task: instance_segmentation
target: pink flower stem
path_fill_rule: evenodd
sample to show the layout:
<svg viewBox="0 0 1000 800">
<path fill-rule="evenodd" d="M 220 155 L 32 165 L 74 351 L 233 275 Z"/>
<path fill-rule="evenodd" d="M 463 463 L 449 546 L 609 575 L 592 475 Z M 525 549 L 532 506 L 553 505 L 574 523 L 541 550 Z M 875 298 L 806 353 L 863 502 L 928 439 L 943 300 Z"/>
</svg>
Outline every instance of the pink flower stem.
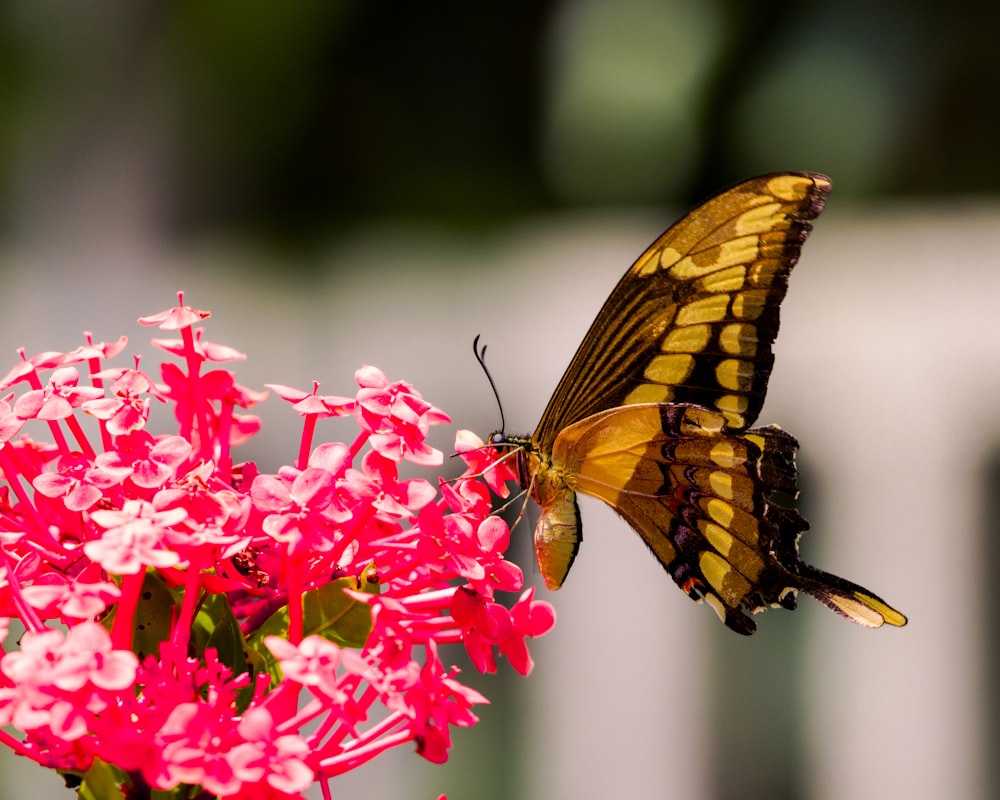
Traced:
<svg viewBox="0 0 1000 800">
<path fill-rule="evenodd" d="M 178 620 L 174 626 L 172 641 L 178 652 L 183 653 L 187 651 L 190 634 L 199 600 L 201 596 L 201 581 L 200 564 L 193 559 L 186 572 L 183 596 Z"/>
<path fill-rule="evenodd" d="M 131 649 L 132 629 L 135 612 L 141 596 L 145 572 L 140 571 L 134 574 L 123 575 L 121 584 L 122 596 L 118 602 L 111 633 L 112 643 L 116 649 Z"/>
<path fill-rule="evenodd" d="M 0 466 L 9 485 L 13 490 L 24 509 L 43 531 L 48 531 L 48 526 L 27 494 L 22 483 L 22 475 L 27 479 L 27 475 L 23 469 L 19 469 L 16 464 L 16 455 L 9 443 L 5 442 L 0 450 Z"/>
<path fill-rule="evenodd" d="M 29 748 L 25 747 L 23 743 L 4 730 L 0 728 L 0 742 L 8 747 L 17 755 L 24 756 L 28 758 L 35 758 L 32 752 Z"/>
<path fill-rule="evenodd" d="M 10 588 L 9 594 L 19 613 L 21 621 L 27 630 L 38 632 L 45 630 L 45 626 L 35 611 L 23 598 L 20 585 L 15 570 L 5 549 L 0 549 L 0 555 L 6 568 L 6 579 Z"/>
<path fill-rule="evenodd" d="M 370 437 L 370 432 L 362 430 L 358 437 L 352 443 L 348 451 L 348 457 L 343 461 L 344 465 L 342 470 L 351 464 Z M 341 477 L 339 474 L 337 477 Z"/>
<path fill-rule="evenodd" d="M 71 416 L 66 419 L 66 423 L 78 444 L 84 453 L 89 458 L 95 458 L 95 452 L 81 426 L 79 421 L 76 416 Z"/>
<path fill-rule="evenodd" d="M 321 749 L 325 751 L 338 746 L 348 734 L 352 733 L 353 726 L 345 725 L 334 731 L 335 724 L 338 720 L 331 716 L 328 721 L 318 728 L 313 738 L 318 741 L 326 740 Z M 361 698 L 356 701 L 358 706 L 367 710 L 378 697 L 378 691 L 369 685 L 362 694 Z M 357 690 L 357 685 L 352 692 Z"/>
<path fill-rule="evenodd" d="M 57 421 L 53 420 L 47 421 L 51 433 L 60 453 L 67 454 L 71 452 L 66 439 Z"/>
<path fill-rule="evenodd" d="M 429 575 L 410 581 L 405 584 L 405 590 L 406 594 L 418 594 L 426 587 L 437 587 L 443 582 L 457 576 L 451 572 L 441 574 Z M 391 573 L 387 573 L 385 577 L 380 574 L 383 584 L 391 584 L 394 578 L 398 575 L 407 575 L 406 571 L 401 570 Z M 412 568 L 412 564 L 408 565 Z"/>
<path fill-rule="evenodd" d="M 449 587 L 435 591 L 426 592 L 407 597 L 401 601 L 409 610 L 437 610 L 449 606 L 458 587 Z"/>
<path fill-rule="evenodd" d="M 102 369 L 101 360 L 96 357 L 88 359 L 87 362 L 91 377 L 91 384 L 95 387 L 103 390 L 104 386 L 104 382 L 102 378 L 98 377 L 96 373 L 99 373 Z M 99 420 L 99 426 L 102 442 L 102 449 L 107 452 L 112 450 L 113 442 L 111 434 L 108 432 L 105 420 Z"/>
<path fill-rule="evenodd" d="M 318 417 L 318 414 L 306 414 L 304 422 L 299 451 L 296 463 L 296 467 L 301 470 L 304 470 L 308 464 L 309 453 L 311 452 L 314 435 Z"/>
<path fill-rule="evenodd" d="M 300 547 L 284 555 L 286 584 L 288 588 L 288 607 L 289 617 L 288 640 L 294 644 L 301 642 L 303 631 L 303 588 L 302 579 L 305 566 L 305 555 Z"/>
<path fill-rule="evenodd" d="M 329 707 L 317 700 L 312 700 L 298 710 L 294 716 L 287 719 L 276 727 L 276 732 L 280 734 L 294 733 L 324 713 Z M 269 700 L 290 685 L 283 681 L 269 694 Z M 337 723 L 337 718 L 331 714 L 324 720 L 323 725 Z M 318 730 L 309 737 L 317 741 L 321 738 Z"/>
<path fill-rule="evenodd" d="M 221 409 L 218 421 L 218 433 L 216 439 L 216 447 L 218 451 L 216 455 L 216 464 L 218 468 L 220 478 L 228 484 L 232 481 L 232 458 L 230 450 L 230 434 L 233 416 L 233 403 L 224 400 L 221 405 Z"/>
<path fill-rule="evenodd" d="M 384 751 L 413 740 L 413 732 L 406 728 L 393 733 L 388 733 L 392 728 L 407 724 L 408 718 L 401 712 L 394 712 L 349 745 L 341 754 L 320 761 L 321 773 L 328 778 L 353 769 L 377 756 Z"/>
<path fill-rule="evenodd" d="M 181 329 L 181 332 L 188 371 L 188 383 L 192 396 L 192 412 L 195 416 L 194 423 L 197 428 L 200 452 L 204 458 L 211 459 L 213 455 L 210 450 L 212 439 L 211 430 L 208 423 L 203 387 L 199 374 L 201 361 L 196 351 L 192 327 L 189 325 Z"/>
<path fill-rule="evenodd" d="M 421 620 L 412 620 L 401 623 L 410 636 L 432 637 L 437 640 L 454 641 L 456 637 L 461 640 L 461 630 L 455 627 L 454 617 L 448 616 L 440 616 Z"/>
</svg>

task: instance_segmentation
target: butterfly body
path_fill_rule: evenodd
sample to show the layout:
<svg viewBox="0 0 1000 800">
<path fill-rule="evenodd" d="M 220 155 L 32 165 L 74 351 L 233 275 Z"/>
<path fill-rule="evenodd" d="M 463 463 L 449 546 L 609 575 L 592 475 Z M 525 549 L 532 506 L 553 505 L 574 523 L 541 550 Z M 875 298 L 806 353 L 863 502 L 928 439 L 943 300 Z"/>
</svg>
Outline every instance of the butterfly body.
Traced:
<svg viewBox="0 0 1000 800">
<path fill-rule="evenodd" d="M 707 602 L 730 628 L 749 635 L 756 627 L 747 614 L 775 605 L 794 609 L 796 592 L 804 590 L 841 614 L 866 627 L 905 624 L 906 618 L 864 588 L 805 564 L 798 555 L 798 538 L 809 526 L 782 498 L 796 497 L 795 438 L 774 426 L 750 428 L 761 409 L 773 361 L 771 347 L 778 330 L 778 312 L 792 267 L 831 186 L 823 175 L 787 173 L 757 177 L 714 197 L 668 230 L 640 257 L 615 287 L 582 343 L 530 438 L 493 434 L 492 444 L 515 451 L 520 482 L 542 509 L 535 531 L 536 554 L 545 585 L 556 590 L 564 581 L 581 543 L 577 491 L 603 500 L 631 524 L 678 585 L 693 599 Z"/>
</svg>

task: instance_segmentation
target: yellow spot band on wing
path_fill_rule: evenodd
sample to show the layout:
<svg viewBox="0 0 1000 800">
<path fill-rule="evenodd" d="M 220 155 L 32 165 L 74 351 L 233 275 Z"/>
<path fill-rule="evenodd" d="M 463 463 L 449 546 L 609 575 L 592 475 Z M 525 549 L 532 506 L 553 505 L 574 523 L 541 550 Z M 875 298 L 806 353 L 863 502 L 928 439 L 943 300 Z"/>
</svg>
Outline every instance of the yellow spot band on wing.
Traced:
<svg viewBox="0 0 1000 800">
<path fill-rule="evenodd" d="M 695 367 L 695 360 L 692 354 L 670 354 L 655 356 L 649 363 L 644 372 L 644 376 L 654 382 L 674 385 L 683 383 Z"/>
<path fill-rule="evenodd" d="M 674 393 L 672 387 L 658 384 L 642 384 L 633 389 L 626 397 L 622 404 L 627 405 L 632 405 L 646 403 L 662 403 L 672 401 Z"/>
<path fill-rule="evenodd" d="M 744 287 L 747 279 L 747 267 L 743 265 L 735 265 L 728 268 L 707 275 L 697 281 L 697 285 L 702 289 L 713 292 L 734 292 Z"/>
<path fill-rule="evenodd" d="M 722 440 L 712 446 L 709 455 L 712 461 L 720 467 L 729 468 L 735 466 L 738 462 L 736 456 L 736 450 L 733 442 L 726 440 Z"/>
<path fill-rule="evenodd" d="M 755 235 L 770 231 L 774 226 L 775 220 L 780 219 L 783 215 L 780 203 L 768 203 L 750 209 L 742 213 L 736 220 L 736 231 L 742 235 L 750 234 Z"/>
<path fill-rule="evenodd" d="M 723 351 L 730 354 L 752 357 L 756 354 L 757 346 L 756 326 L 738 323 L 733 323 L 722 328 L 719 335 L 719 343 Z"/>
<path fill-rule="evenodd" d="M 799 175 L 782 175 L 771 178 L 767 184 L 767 190 L 780 200 L 795 202 L 804 198 L 814 187 L 821 191 L 829 188 L 829 181 L 818 175 L 807 177 Z"/>
<path fill-rule="evenodd" d="M 733 537 L 724 529 L 717 525 L 710 523 L 706 523 L 704 527 L 704 534 L 713 547 L 723 556 L 728 556 L 733 543 Z"/>
<path fill-rule="evenodd" d="M 701 324 L 672 329 L 664 339 L 660 349 L 666 353 L 699 353 L 705 349 L 710 339 L 711 333 L 711 327 L 707 324 Z"/>
<path fill-rule="evenodd" d="M 694 301 L 684 306 L 677 312 L 676 325 L 683 326 L 696 324 L 717 322 L 725 318 L 729 305 L 729 295 L 724 295 L 713 296 Z M 738 299 L 743 295 L 737 295 Z"/>
<path fill-rule="evenodd" d="M 720 386 L 729 390 L 743 392 L 749 391 L 752 385 L 754 374 L 754 365 L 750 362 L 738 359 L 724 359 L 718 363 L 715 370 L 716 378 Z"/>
<path fill-rule="evenodd" d="M 753 320 L 759 318 L 766 306 L 767 289 L 755 289 L 738 293 L 733 296 L 732 311 L 734 316 L 741 319 Z"/>
<path fill-rule="evenodd" d="M 710 486 L 715 493 L 721 498 L 729 500 L 733 499 L 733 485 L 732 476 L 725 472 L 721 471 L 712 471 L 709 477 Z"/>
<path fill-rule="evenodd" d="M 717 498 L 709 498 L 705 504 L 705 508 L 706 512 L 711 519 L 723 527 L 728 528 L 731 524 L 735 513 L 733 507 L 728 503 Z"/>
<path fill-rule="evenodd" d="M 751 588 L 749 582 L 732 567 L 722 556 L 710 551 L 705 551 L 700 555 L 699 566 L 706 579 L 728 606 L 736 608 Z"/>
</svg>

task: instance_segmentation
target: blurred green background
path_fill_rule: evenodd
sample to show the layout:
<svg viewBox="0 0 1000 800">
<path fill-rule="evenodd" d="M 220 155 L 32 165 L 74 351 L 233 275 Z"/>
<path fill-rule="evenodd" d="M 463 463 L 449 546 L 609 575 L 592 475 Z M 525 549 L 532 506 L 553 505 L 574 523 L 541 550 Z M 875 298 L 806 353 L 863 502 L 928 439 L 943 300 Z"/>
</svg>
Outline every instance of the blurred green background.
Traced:
<svg viewBox="0 0 1000 800">
<path fill-rule="evenodd" d="M 791 800 L 990 798 L 1000 793 L 997 600 L 990 587 L 1000 562 L 996 499 L 1000 494 L 998 255 L 1000 251 L 1000 7 L 970 1 L 797 3 L 784 0 L 570 0 L 528 3 L 202 2 L 6 0 L 0 14 L 0 351 L 71 349 L 85 328 L 104 340 L 128 333 L 131 352 L 151 351 L 134 318 L 172 305 L 179 288 L 193 306 L 213 309 L 208 336 L 250 353 L 239 379 L 254 388 L 271 381 L 350 394 L 353 370 L 366 361 L 413 383 L 464 426 L 484 434 L 497 425 L 492 396 L 469 353 L 474 334 L 485 333 L 512 431 L 530 430 L 594 313 L 632 258 L 685 208 L 733 182 L 767 170 L 815 170 L 833 176 L 834 193 L 791 283 L 764 422 L 779 421 L 803 441 L 804 509 L 817 531 L 803 543 L 808 559 L 869 585 L 912 616 L 904 631 L 861 632 L 813 606 L 765 615 L 755 639 L 739 640 L 678 594 L 632 533 L 595 503 L 583 505 L 587 542 L 565 590 L 552 596 L 560 623 L 538 647 L 533 678 L 469 679 L 493 700 L 479 727 L 458 734 L 450 765 L 431 768 L 409 752 L 396 753 L 335 786 L 336 797 L 565 798 L 607 796 Z M 269 470 L 294 457 L 295 420 L 273 400 L 261 407 L 266 430 L 244 455 Z M 39 768 L 7 757 L 0 764 L 0 798 L 71 796 Z M 520 529 L 518 562 L 529 565 L 528 527 Z M 453 429 L 435 444 L 448 451 Z"/>
<path fill-rule="evenodd" d="M 371 218 L 415 217 L 444 225 L 490 227 L 533 213 L 586 206 L 689 203 L 747 175 L 775 169 L 821 168 L 835 176 L 840 196 L 921 195 L 992 193 L 1000 181 L 995 88 L 1000 74 L 1000 51 L 994 46 L 1000 9 L 977 3 L 864 2 L 816 3 L 670 0 L 582 0 L 525 4 L 346 2 L 61 2 L 13 0 L 0 7 L 0 218 L 7 236 L 30 236 L 80 217 L 82 201 L 100 189 L 106 202 L 128 203 L 133 219 L 172 241 L 226 233 L 294 245 L 324 242 Z"/>
</svg>

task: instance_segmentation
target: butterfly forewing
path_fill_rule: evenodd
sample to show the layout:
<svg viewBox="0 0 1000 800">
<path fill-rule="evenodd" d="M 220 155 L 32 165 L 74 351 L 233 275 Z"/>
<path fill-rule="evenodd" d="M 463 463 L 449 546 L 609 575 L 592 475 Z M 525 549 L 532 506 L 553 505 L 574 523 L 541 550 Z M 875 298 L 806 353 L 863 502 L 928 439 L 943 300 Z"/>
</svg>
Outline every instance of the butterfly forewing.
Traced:
<svg viewBox="0 0 1000 800">
<path fill-rule="evenodd" d="M 773 358 L 771 346 L 777 333 L 779 304 L 786 293 L 788 276 L 811 229 L 810 221 L 820 213 L 831 182 L 821 175 L 782 174 L 757 177 L 718 195 L 683 218 L 654 242 L 618 283 L 595 320 L 547 406 L 533 438 L 539 446 L 550 447 L 560 429 L 606 408 L 642 402 L 688 402 L 721 411 L 735 430 L 750 426 L 762 407 Z"/>
</svg>

